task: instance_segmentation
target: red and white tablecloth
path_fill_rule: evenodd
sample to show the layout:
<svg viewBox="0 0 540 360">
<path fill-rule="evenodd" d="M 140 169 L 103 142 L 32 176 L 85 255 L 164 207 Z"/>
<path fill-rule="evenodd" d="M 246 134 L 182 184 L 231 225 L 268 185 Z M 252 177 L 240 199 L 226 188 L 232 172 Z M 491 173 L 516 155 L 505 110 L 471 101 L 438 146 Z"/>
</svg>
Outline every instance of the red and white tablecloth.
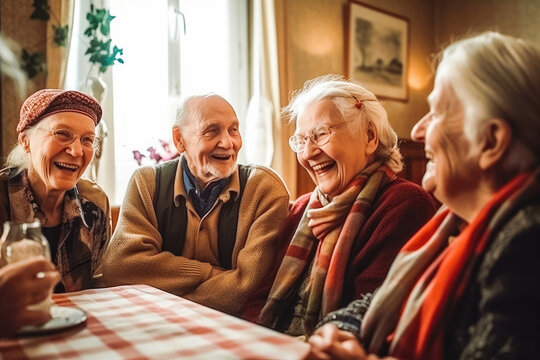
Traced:
<svg viewBox="0 0 540 360">
<path fill-rule="evenodd" d="M 137 285 L 101 289 L 87 290 L 79 292 L 53 295 L 53 301 L 60 306 L 76 306 L 86 311 L 88 317 L 86 326 L 55 334 L 9 339 L 0 339 L 0 358 L 5 359 L 180 359 L 298 359 L 308 352 L 308 345 L 293 338 L 183 299 L 146 285 Z"/>
</svg>

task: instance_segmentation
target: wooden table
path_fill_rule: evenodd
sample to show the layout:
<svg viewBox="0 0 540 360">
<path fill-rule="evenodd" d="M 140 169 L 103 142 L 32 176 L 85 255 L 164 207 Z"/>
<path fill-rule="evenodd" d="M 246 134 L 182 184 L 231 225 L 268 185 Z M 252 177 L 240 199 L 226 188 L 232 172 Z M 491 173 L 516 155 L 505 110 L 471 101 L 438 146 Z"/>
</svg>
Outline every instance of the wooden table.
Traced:
<svg viewBox="0 0 540 360">
<path fill-rule="evenodd" d="M 88 317 L 86 325 L 59 333 L 30 337 L 22 337 L 10 339 L 0 339 L 0 358 L 5 359 L 300 359 L 308 352 L 308 345 L 293 338 L 183 299 L 146 285 L 138 285 L 88 290 L 72 293 L 54 295 L 53 300 L 57 306 L 75 306 L 84 310 Z"/>
</svg>

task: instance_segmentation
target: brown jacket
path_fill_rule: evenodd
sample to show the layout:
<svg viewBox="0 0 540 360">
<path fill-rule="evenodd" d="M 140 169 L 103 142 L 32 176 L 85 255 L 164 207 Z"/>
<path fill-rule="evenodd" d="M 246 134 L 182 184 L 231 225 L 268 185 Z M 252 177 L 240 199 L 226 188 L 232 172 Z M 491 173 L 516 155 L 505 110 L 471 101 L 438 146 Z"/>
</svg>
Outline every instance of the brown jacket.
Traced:
<svg viewBox="0 0 540 360">
<path fill-rule="evenodd" d="M 238 217 L 237 231 L 232 257 L 232 270 L 225 270 L 219 265 L 217 243 L 217 224 L 222 203 L 229 200 L 232 191 L 239 191 L 239 181 L 238 170 L 233 174 L 229 185 L 225 187 L 211 211 L 200 219 L 184 191 L 180 161 L 176 175 L 174 192 L 171 196 L 171 202 L 178 196 L 185 196 L 188 216 L 185 243 L 182 256 L 176 256 L 166 251 L 161 251 L 162 239 L 159 232 L 153 202 L 155 187 L 155 167 L 146 167 L 136 170 L 129 184 L 111 245 L 104 257 L 104 285 L 147 284 L 196 302 L 233 315 L 238 314 L 248 294 L 258 288 L 265 274 L 272 269 L 277 249 L 277 239 L 280 227 L 288 212 L 288 192 L 279 176 L 271 169 L 256 165 L 245 186 Z"/>
</svg>

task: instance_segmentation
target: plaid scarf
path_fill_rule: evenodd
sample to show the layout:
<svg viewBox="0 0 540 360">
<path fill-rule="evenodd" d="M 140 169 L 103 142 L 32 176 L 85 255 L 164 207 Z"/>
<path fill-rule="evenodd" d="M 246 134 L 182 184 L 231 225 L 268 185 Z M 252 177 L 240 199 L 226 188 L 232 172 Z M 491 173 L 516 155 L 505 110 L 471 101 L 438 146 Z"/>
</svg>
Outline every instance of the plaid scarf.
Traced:
<svg viewBox="0 0 540 360">
<path fill-rule="evenodd" d="M 304 324 L 306 331 L 311 332 L 320 317 L 338 308 L 340 304 L 346 268 L 348 264 L 351 246 L 369 214 L 374 199 L 379 189 L 395 177 L 395 173 L 388 167 L 380 162 L 374 162 L 353 179 L 346 190 L 329 202 L 317 187 L 312 194 L 308 205 L 297 228 L 278 271 L 267 300 L 261 312 L 258 323 L 272 327 L 277 319 L 277 310 L 290 297 L 295 295 L 296 285 L 301 275 L 308 266 L 313 249 L 317 245 L 309 280 L 307 285 Z"/>
<path fill-rule="evenodd" d="M 480 211 L 469 225 L 445 208 L 442 209 L 404 245 L 393 263 L 385 280 L 375 295 L 363 320 L 361 334 L 365 344 L 369 344 L 369 351 L 373 353 L 384 352 L 385 347 L 389 345 L 389 354 L 401 358 L 428 359 L 442 359 L 445 323 L 450 315 L 453 308 L 465 291 L 474 265 L 479 259 L 498 230 L 532 194 L 539 194 L 538 173 L 519 175 L 500 189 Z M 458 229 L 465 225 L 461 233 Z"/>
</svg>

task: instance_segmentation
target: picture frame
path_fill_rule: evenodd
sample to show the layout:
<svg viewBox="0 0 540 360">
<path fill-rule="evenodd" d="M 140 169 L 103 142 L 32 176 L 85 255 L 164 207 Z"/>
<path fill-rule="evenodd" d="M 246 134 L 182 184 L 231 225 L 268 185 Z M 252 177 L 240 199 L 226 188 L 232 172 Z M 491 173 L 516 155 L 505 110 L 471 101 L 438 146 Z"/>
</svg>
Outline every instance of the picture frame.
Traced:
<svg viewBox="0 0 540 360">
<path fill-rule="evenodd" d="M 408 100 L 408 87 L 407 83 L 409 47 L 409 20 L 403 17 L 371 6 L 357 1 L 350 1 L 348 12 L 349 16 L 347 31 L 346 62 L 347 76 L 360 83 L 378 97 L 404 101 Z"/>
</svg>

